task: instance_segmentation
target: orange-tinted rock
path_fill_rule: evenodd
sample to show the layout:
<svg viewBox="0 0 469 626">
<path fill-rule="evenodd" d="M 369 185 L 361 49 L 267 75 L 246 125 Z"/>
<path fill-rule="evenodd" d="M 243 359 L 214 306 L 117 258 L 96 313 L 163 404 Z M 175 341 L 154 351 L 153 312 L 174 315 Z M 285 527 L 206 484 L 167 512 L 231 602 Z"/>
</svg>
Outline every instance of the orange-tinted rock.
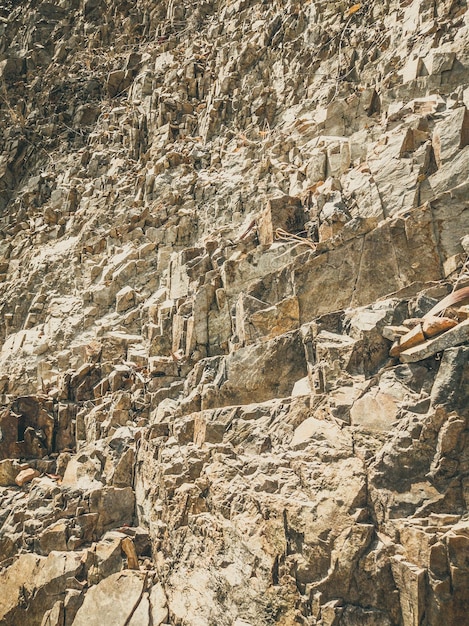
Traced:
<svg viewBox="0 0 469 626">
<path fill-rule="evenodd" d="M 16 476 L 15 483 L 20 487 L 32 481 L 32 480 L 40 475 L 40 472 L 32 468 L 27 469 L 23 470 Z"/>
<path fill-rule="evenodd" d="M 440 334 L 445 331 L 456 326 L 457 322 L 451 318 L 443 317 L 431 316 L 424 319 L 422 323 L 422 329 L 424 334 L 426 338 L 430 338 Z"/>
<path fill-rule="evenodd" d="M 139 566 L 138 559 L 136 551 L 135 546 L 131 538 L 127 537 L 122 540 L 121 545 L 122 550 L 125 554 L 127 558 L 127 569 L 134 569 L 138 570 Z"/>
<path fill-rule="evenodd" d="M 425 341 L 425 336 L 422 329 L 422 325 L 420 323 L 405 335 L 401 337 L 400 341 L 394 344 L 390 351 L 390 356 L 399 356 L 403 351 L 415 346 L 419 345 Z"/>
<path fill-rule="evenodd" d="M 455 327 L 436 337 L 425 341 L 423 344 L 407 349 L 400 354 L 400 360 L 405 363 L 416 362 L 430 357 L 437 353 L 458 345 L 469 342 L 469 320 L 467 320 L 455 326 Z"/>
</svg>

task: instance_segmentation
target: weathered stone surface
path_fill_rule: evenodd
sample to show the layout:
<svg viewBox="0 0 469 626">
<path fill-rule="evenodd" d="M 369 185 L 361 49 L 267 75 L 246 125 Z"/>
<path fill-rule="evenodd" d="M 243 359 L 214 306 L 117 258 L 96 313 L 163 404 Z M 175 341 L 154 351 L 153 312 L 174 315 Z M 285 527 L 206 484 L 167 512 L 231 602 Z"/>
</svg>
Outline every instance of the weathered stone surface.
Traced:
<svg viewBox="0 0 469 626">
<path fill-rule="evenodd" d="M 20 1 L 0 5 L 0 406 L 0 542 L 2 623 L 26 626 L 67 626 L 107 621 L 128 626 L 267 626 L 271 624 L 313 626 L 436 626 L 465 623 L 468 603 L 467 522 L 469 491 L 467 284 L 468 280 L 468 13 L 465 1 L 292 2 L 186 2 L 94 0 Z M 26 468 L 39 476 L 19 488 L 14 479 Z M 388 354 L 392 343 L 403 336 L 401 362 Z"/>
<path fill-rule="evenodd" d="M 0 575 L 1 583 L 4 592 L 0 601 L 0 620 L 6 623 L 40 624 L 45 611 L 64 595 L 68 580 L 78 574 L 82 568 L 80 554 L 63 552 L 53 552 L 47 557 L 43 557 L 32 554 L 25 554 L 19 557 L 14 564 L 4 570 Z"/>
<path fill-rule="evenodd" d="M 268 202 L 267 206 L 261 214 L 257 225 L 259 240 L 262 245 L 269 245 L 273 243 L 277 237 L 276 233 L 279 228 L 287 233 L 296 234 L 304 230 L 305 217 L 300 198 L 285 196 L 277 198 L 271 198 Z"/>
<path fill-rule="evenodd" d="M 90 588 L 86 594 L 84 602 L 78 611 L 73 622 L 73 626 L 98 625 L 102 624 L 103 616 L 111 623 L 117 626 L 126 626 L 134 614 L 143 598 L 145 587 L 145 573 L 124 571 L 109 576 L 96 585 Z"/>
<path fill-rule="evenodd" d="M 122 288 L 116 295 L 116 312 L 121 313 L 134 306 L 135 302 L 135 292 L 131 287 L 127 286 Z"/>
<path fill-rule="evenodd" d="M 41 553 L 46 555 L 50 553 L 54 550 L 65 551 L 67 550 L 68 531 L 68 526 L 66 522 L 60 520 L 50 525 L 45 531 L 43 531 L 39 537 L 39 544 Z"/>
<path fill-rule="evenodd" d="M 108 529 L 126 524 L 130 525 L 133 519 L 135 500 L 133 490 L 129 487 L 121 488 L 107 487 L 92 490 L 90 494 L 90 513 L 98 513 L 98 530 L 99 534 Z"/>
<path fill-rule="evenodd" d="M 43 397 L 25 396 L 16 399 L 9 408 L 4 409 L 0 417 L 0 426 L 2 430 L 2 440 L 0 444 L 0 454 L 1 458 L 16 457 L 37 457 L 44 456 L 52 451 L 53 440 L 55 429 L 54 418 L 49 412 L 51 405 L 51 401 Z"/>
<path fill-rule="evenodd" d="M 398 414 L 399 406 L 395 398 L 379 390 L 376 390 L 365 395 L 356 401 L 353 405 L 350 411 L 351 423 L 356 426 L 359 426 L 365 429 L 375 431 L 390 431 Z"/>
<path fill-rule="evenodd" d="M 16 485 L 15 481 L 16 477 L 24 470 L 28 469 L 28 465 L 24 463 L 20 463 L 18 460 L 8 459 L 0 461 L 0 486 L 5 487 Z"/>
<path fill-rule="evenodd" d="M 28 468 L 23 470 L 19 472 L 15 479 L 16 484 L 21 487 L 28 483 L 41 474 L 38 471 L 32 468 Z"/>
<path fill-rule="evenodd" d="M 457 325 L 457 321 L 453 319 L 449 318 L 441 317 L 431 317 L 427 316 L 422 323 L 422 330 L 426 338 L 430 338 L 440 334 L 445 331 L 450 329 Z"/>
<path fill-rule="evenodd" d="M 369 233 L 346 242 L 342 246 L 319 255 L 295 270 L 295 280 L 297 284 L 301 322 L 330 311 L 352 306 L 360 306 L 373 302 L 378 298 L 399 290 L 416 281 L 438 280 L 441 276 L 440 260 L 434 255 L 435 248 L 432 218 L 427 207 L 410 212 L 406 218 L 397 218 L 383 224 Z M 377 259 L 376 250 L 380 251 Z"/>
<path fill-rule="evenodd" d="M 393 575 L 398 589 L 403 621 L 404 626 L 418 626 L 421 622 L 425 608 L 425 570 L 416 567 L 397 556 L 392 564 Z"/>
<path fill-rule="evenodd" d="M 431 398 L 433 406 L 446 406 L 448 410 L 464 410 L 467 401 L 469 397 L 469 387 L 467 381 L 469 346 L 459 346 L 461 347 L 450 348 L 444 351 L 439 370 L 434 382 L 431 392 Z"/>
</svg>

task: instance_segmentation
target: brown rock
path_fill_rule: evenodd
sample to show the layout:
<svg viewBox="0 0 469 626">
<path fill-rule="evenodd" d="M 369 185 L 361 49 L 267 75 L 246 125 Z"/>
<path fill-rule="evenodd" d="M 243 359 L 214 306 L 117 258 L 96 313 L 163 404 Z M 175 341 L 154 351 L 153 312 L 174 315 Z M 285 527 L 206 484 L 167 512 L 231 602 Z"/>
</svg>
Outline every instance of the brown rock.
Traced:
<svg viewBox="0 0 469 626">
<path fill-rule="evenodd" d="M 134 543 L 128 536 L 122 540 L 121 545 L 122 550 L 125 554 L 127 558 L 127 568 L 137 570 L 139 569 L 139 564 L 137 555 Z"/>
<path fill-rule="evenodd" d="M 395 582 L 399 592 L 403 623 L 404 626 L 419 626 L 422 618 L 425 606 L 425 570 L 414 565 L 406 561 L 400 556 L 395 556 L 392 562 L 392 571 Z"/>
<path fill-rule="evenodd" d="M 67 523 L 62 520 L 59 520 L 50 526 L 43 532 L 41 534 L 39 538 L 39 542 L 41 553 L 46 555 L 55 550 L 67 551 L 67 533 L 68 527 Z"/>
<path fill-rule="evenodd" d="M 425 336 L 422 329 L 422 325 L 418 325 L 406 334 L 402 336 L 390 350 L 390 356 L 396 357 L 400 355 L 403 351 L 420 344 L 425 341 Z"/>
<path fill-rule="evenodd" d="M 124 570 L 107 577 L 96 585 L 90 588 L 85 597 L 85 601 L 76 614 L 74 626 L 102 626 L 103 619 L 116 626 L 124 626 L 129 623 L 140 602 L 144 600 L 143 594 L 144 590 L 145 577 L 143 573 Z"/>
<path fill-rule="evenodd" d="M 0 486 L 4 487 L 12 485 L 15 485 L 15 480 L 20 472 L 29 468 L 28 464 L 21 463 L 15 459 L 5 459 L 2 461 L 0 461 Z"/>
<path fill-rule="evenodd" d="M 407 363 L 420 361 L 446 349 L 469 341 L 469 320 L 465 320 L 453 328 L 435 338 L 428 340 L 420 345 L 407 349 L 399 355 L 401 361 Z"/>
<path fill-rule="evenodd" d="M 262 245 L 271 245 L 276 238 L 275 234 L 277 229 L 281 229 L 289 233 L 295 234 L 303 230 L 305 222 L 305 216 L 300 199 L 296 197 L 284 196 L 270 199 L 267 206 L 262 213 L 258 222 L 258 230 L 259 240 Z"/>
<path fill-rule="evenodd" d="M 121 313 L 127 310 L 135 305 L 135 292 L 130 286 L 124 286 L 116 295 L 116 312 Z"/>
<path fill-rule="evenodd" d="M 469 305 L 464 305 L 455 309 L 456 314 L 458 319 L 461 321 L 465 320 L 469 318 Z"/>
<path fill-rule="evenodd" d="M 422 329 L 424 334 L 427 339 L 438 335 L 447 330 L 456 326 L 457 322 L 451 318 L 443 317 L 432 316 L 430 317 L 424 317 L 422 324 Z"/>
<path fill-rule="evenodd" d="M 252 313 L 249 318 L 249 323 L 252 328 L 252 334 L 262 339 L 267 340 L 296 329 L 299 325 L 299 310 L 298 299 L 294 296 L 283 300 L 274 306 Z"/>
<path fill-rule="evenodd" d="M 16 476 L 15 481 L 16 484 L 21 487 L 40 475 L 40 472 L 32 468 L 27 469 L 23 470 Z"/>
<path fill-rule="evenodd" d="M 433 138 L 433 145 L 436 161 L 439 167 L 452 159 L 457 151 L 465 147 L 469 142 L 469 113 L 464 105 L 448 113 L 446 117 L 437 124 L 435 130 Z"/>
<path fill-rule="evenodd" d="M 364 395 L 355 402 L 350 411 L 351 423 L 355 426 L 360 426 L 366 430 L 375 431 L 389 431 L 398 413 L 398 399 L 377 389 L 376 388 Z"/>
<path fill-rule="evenodd" d="M 46 557 L 28 553 L 21 555 L 11 566 L 4 568 L 0 574 L 0 586 L 3 592 L 0 601 L 0 624 L 10 624 L 39 625 L 46 612 L 54 606 L 55 602 L 61 600 L 70 581 L 82 570 L 81 555 L 68 552 L 57 552 L 53 551 Z"/>
<path fill-rule="evenodd" d="M 132 81 L 133 73 L 128 70 L 117 70 L 110 73 L 106 83 L 106 87 L 108 94 L 111 98 L 114 97 L 129 87 Z"/>
</svg>

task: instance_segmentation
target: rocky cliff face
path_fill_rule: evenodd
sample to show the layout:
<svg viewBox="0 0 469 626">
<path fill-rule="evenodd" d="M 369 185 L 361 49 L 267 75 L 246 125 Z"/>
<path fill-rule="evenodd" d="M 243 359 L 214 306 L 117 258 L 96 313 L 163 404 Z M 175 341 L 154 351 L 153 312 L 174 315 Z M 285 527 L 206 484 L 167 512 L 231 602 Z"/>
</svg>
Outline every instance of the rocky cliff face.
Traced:
<svg viewBox="0 0 469 626">
<path fill-rule="evenodd" d="M 463 626 L 469 600 L 469 300 L 467 262 L 469 250 L 469 15 L 465 0 L 296 1 L 292 0 L 136 0 L 4 1 L 0 6 L 0 306 L 0 503 L 0 624 L 28 626 L 292 626 Z"/>
</svg>

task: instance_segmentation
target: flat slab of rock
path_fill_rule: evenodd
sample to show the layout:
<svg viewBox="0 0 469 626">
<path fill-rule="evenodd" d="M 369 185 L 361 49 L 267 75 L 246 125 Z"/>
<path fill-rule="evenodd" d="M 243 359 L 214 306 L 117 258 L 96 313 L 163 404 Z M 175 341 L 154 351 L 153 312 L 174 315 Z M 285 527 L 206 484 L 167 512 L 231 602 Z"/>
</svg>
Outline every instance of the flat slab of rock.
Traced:
<svg viewBox="0 0 469 626">
<path fill-rule="evenodd" d="M 373 389 L 364 395 L 355 402 L 350 411 L 350 416 L 352 425 L 361 427 L 362 429 L 378 432 L 384 432 L 389 431 L 398 413 L 399 399 L 394 397 L 388 393 L 385 393 L 378 389 Z"/>
<path fill-rule="evenodd" d="M 78 611 L 73 624 L 75 626 L 100 626 L 103 622 L 103 617 L 116 626 L 124 626 L 135 611 L 142 598 L 144 591 L 144 574 L 131 571 L 123 571 L 114 574 L 101 581 L 98 585 L 91 587 L 87 593 L 83 604 Z"/>
<path fill-rule="evenodd" d="M 77 552 L 65 552 L 53 551 L 46 557 L 28 553 L 22 554 L 11 566 L 4 569 L 0 574 L 0 624 L 40 624 L 45 611 L 64 595 L 69 579 L 74 577 L 82 570 L 81 553 Z"/>
<path fill-rule="evenodd" d="M 453 328 L 435 338 L 429 340 L 417 346 L 408 349 L 402 352 L 399 357 L 401 361 L 405 363 L 412 362 L 416 362 L 430 357 L 444 350 L 464 343 L 469 341 L 469 320 L 465 320 Z"/>
<path fill-rule="evenodd" d="M 155 585 L 148 594 L 145 589 L 146 577 L 143 572 L 125 570 L 109 576 L 88 590 L 83 603 L 76 615 L 73 626 L 101 626 L 105 623 L 115 626 L 146 626 L 150 623 L 154 626 L 160 626 L 167 618 L 166 597 L 160 584 Z"/>
</svg>

